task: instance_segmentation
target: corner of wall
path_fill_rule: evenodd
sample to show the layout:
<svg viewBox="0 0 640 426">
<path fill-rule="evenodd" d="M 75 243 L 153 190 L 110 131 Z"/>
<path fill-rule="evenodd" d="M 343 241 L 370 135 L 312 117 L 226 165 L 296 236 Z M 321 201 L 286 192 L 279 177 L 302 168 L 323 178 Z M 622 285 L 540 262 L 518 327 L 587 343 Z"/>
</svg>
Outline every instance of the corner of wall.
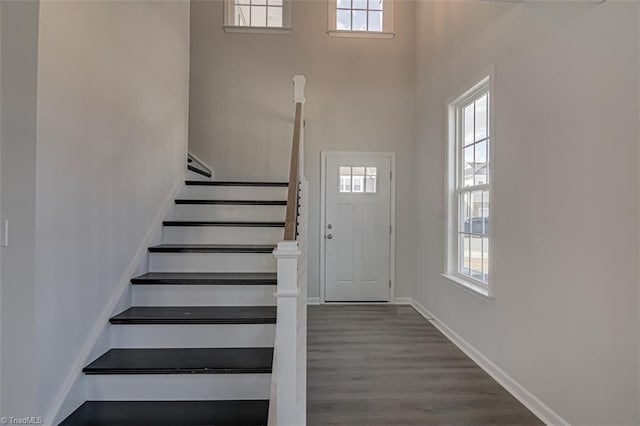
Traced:
<svg viewBox="0 0 640 426">
<path fill-rule="evenodd" d="M 541 420 L 548 425 L 560 425 L 567 426 L 571 424 L 539 399 L 513 378 L 494 363 L 475 347 L 468 342 L 416 300 L 412 299 L 410 305 L 462 351 L 497 382 Z"/>
</svg>

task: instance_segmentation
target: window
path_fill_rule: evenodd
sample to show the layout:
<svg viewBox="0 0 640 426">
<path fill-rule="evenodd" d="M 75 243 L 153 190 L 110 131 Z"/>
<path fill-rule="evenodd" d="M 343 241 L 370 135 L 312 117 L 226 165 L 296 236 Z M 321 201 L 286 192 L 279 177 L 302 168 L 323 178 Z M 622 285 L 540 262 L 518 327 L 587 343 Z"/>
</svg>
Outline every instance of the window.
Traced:
<svg viewBox="0 0 640 426">
<path fill-rule="evenodd" d="M 382 31 L 383 15 L 382 17 L 383 5 L 383 0 L 337 0 L 337 22 L 336 29 L 340 30 L 359 31 Z"/>
<path fill-rule="evenodd" d="M 393 5 L 392 0 L 329 0 L 329 34 L 334 35 L 352 37 L 378 37 L 389 38 L 393 37 L 393 15 L 392 17 Z"/>
<path fill-rule="evenodd" d="M 290 6 L 288 0 L 225 0 L 225 31 L 234 32 L 288 33 L 290 26 Z"/>
<path fill-rule="evenodd" d="M 448 238 L 447 275 L 488 296 L 490 276 L 490 218 L 491 170 L 490 155 L 491 139 L 490 116 L 490 82 L 488 77 L 449 106 L 449 164 L 448 197 L 449 215 L 447 227 Z"/>
<path fill-rule="evenodd" d="M 377 193 L 377 167 L 351 166 L 341 166 L 339 169 L 340 176 L 339 183 L 339 193 Z"/>
</svg>

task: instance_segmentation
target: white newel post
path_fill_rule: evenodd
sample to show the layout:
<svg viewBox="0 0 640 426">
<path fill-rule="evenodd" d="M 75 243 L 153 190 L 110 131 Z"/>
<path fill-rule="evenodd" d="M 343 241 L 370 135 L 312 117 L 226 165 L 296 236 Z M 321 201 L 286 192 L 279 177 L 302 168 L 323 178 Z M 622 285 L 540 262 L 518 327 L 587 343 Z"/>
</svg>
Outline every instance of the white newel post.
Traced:
<svg viewBox="0 0 640 426">
<path fill-rule="evenodd" d="M 306 81 L 304 76 L 297 75 L 293 77 L 294 89 L 294 105 L 301 104 L 301 119 L 300 128 L 294 130 L 294 134 L 299 130 L 299 151 L 291 155 L 299 155 L 298 176 L 295 189 L 299 198 L 297 217 L 298 223 L 296 240 L 280 241 L 273 253 L 277 262 L 277 290 L 276 295 L 277 312 L 276 331 L 269 414 L 269 426 L 306 426 L 306 334 L 307 238 L 307 196 L 308 184 L 304 176 L 304 90 Z M 295 205 L 287 208 L 295 208 Z"/>
<path fill-rule="evenodd" d="M 275 359 L 277 375 L 276 398 L 276 421 L 278 426 L 298 426 L 297 392 L 298 386 L 297 368 L 298 340 L 298 299 L 299 295 L 298 282 L 298 260 L 301 254 L 296 241 L 284 241 L 279 243 L 274 253 L 277 260 L 277 308 L 276 341 L 277 355 Z"/>
</svg>

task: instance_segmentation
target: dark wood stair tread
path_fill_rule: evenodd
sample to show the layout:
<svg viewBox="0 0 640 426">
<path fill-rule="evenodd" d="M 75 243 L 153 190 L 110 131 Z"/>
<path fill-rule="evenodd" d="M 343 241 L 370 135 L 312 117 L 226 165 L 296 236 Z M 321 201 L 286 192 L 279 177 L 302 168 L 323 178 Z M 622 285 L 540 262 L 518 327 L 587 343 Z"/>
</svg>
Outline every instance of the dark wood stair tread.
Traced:
<svg viewBox="0 0 640 426">
<path fill-rule="evenodd" d="M 138 307 L 134 306 L 109 319 L 112 324 L 272 324 L 276 322 L 276 306 L 271 306 L 189 306 L 181 307 L 149 306 Z"/>
<path fill-rule="evenodd" d="M 132 284 L 137 285 L 277 285 L 277 273 L 211 273 L 207 272 L 203 273 L 195 273 L 185 272 L 181 273 L 165 272 L 152 272 L 136 277 L 131 280 Z"/>
<path fill-rule="evenodd" d="M 262 245 L 240 244 L 160 244 L 160 245 L 149 247 L 149 252 L 154 253 L 250 253 L 248 254 L 255 253 L 261 254 L 268 253 L 272 253 L 276 246 L 274 245 Z"/>
<path fill-rule="evenodd" d="M 192 186 L 245 186 L 268 187 L 288 187 L 288 182 L 276 182 L 254 181 L 199 181 L 187 180 L 185 185 Z"/>
<path fill-rule="evenodd" d="M 268 420 L 269 400 L 226 400 L 224 401 L 88 401 L 84 403 L 63 422 L 59 426 L 265 426 Z"/>
<path fill-rule="evenodd" d="M 226 200 L 198 199 L 176 199 L 174 204 L 181 205 L 236 205 L 259 206 L 286 206 L 287 202 L 286 200 Z"/>
<path fill-rule="evenodd" d="M 111 349 L 83 369 L 85 374 L 214 374 L 271 373 L 272 368 L 273 348 L 169 348 L 165 349 Z"/>
<path fill-rule="evenodd" d="M 189 170 L 196 173 L 209 178 L 213 175 L 210 172 L 203 170 L 189 164 L 188 166 L 188 170 Z"/>
<path fill-rule="evenodd" d="M 270 227 L 268 228 L 277 227 L 285 227 L 285 222 L 244 222 L 222 221 L 164 221 L 162 225 L 170 227 Z"/>
</svg>

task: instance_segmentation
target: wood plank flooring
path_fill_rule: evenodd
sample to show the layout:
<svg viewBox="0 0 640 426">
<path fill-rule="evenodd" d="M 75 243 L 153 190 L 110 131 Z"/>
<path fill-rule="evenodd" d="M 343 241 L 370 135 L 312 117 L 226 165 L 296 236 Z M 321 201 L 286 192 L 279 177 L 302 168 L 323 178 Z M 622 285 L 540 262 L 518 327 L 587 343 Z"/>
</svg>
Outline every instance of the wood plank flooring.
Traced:
<svg viewBox="0 0 640 426">
<path fill-rule="evenodd" d="M 308 307 L 308 425 L 375 426 L 479 425 L 541 425 L 539 420 L 411 307 L 388 305 L 323 305 Z"/>
</svg>

